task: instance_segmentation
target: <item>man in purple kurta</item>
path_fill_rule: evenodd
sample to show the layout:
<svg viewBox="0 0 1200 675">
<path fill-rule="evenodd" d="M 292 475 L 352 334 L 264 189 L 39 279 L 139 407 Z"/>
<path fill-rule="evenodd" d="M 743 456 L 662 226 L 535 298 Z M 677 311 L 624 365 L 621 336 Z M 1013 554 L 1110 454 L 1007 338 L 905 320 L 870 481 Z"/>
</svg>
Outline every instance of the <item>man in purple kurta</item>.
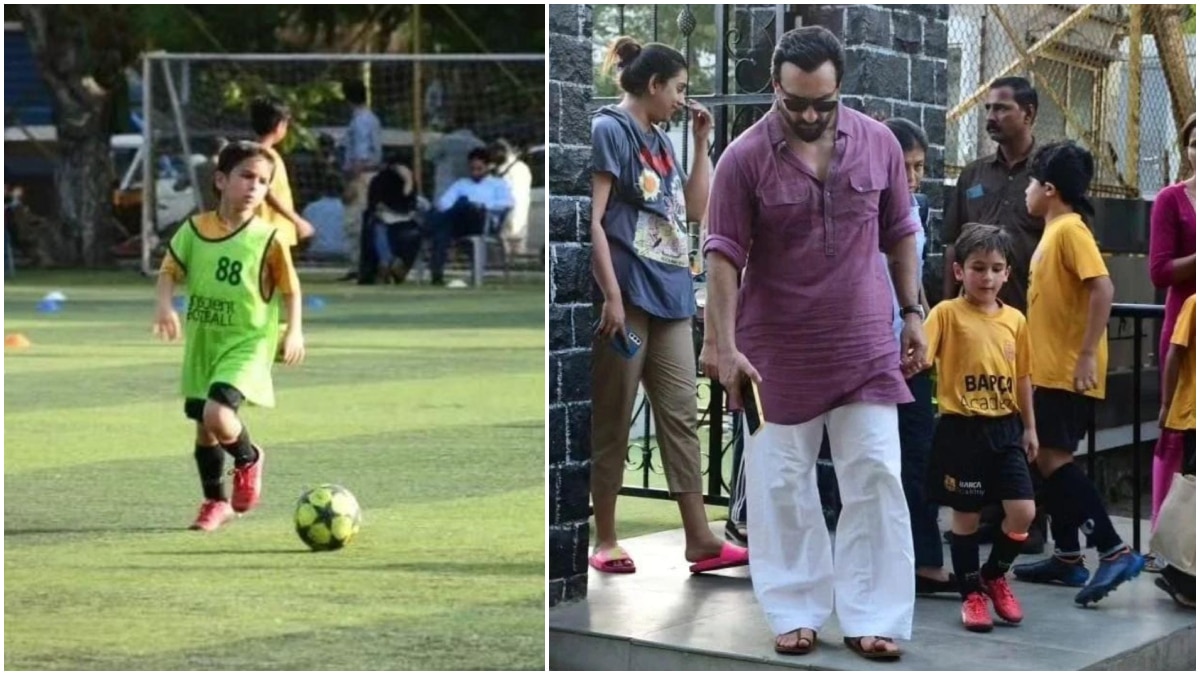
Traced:
<svg viewBox="0 0 1200 675">
<path fill-rule="evenodd" d="M 838 102 L 843 65 L 842 46 L 827 29 L 812 27 L 790 31 L 782 37 L 772 60 L 776 105 L 723 152 L 715 173 L 709 205 L 709 235 L 703 247 L 709 264 L 708 319 L 716 333 L 722 383 L 737 407 L 739 386 L 746 376 L 759 382 L 765 426 L 747 440 L 746 470 L 751 573 L 755 592 L 775 635 L 777 652 L 803 653 L 815 646 L 815 633 L 836 609 L 847 645 L 867 658 L 898 658 L 895 640 L 910 638 L 914 597 L 914 562 L 907 507 L 902 488 L 896 404 L 912 401 L 903 376 L 924 360 L 925 343 L 915 261 L 915 234 L 921 226 L 912 216 L 901 148 L 887 128 Z M 815 465 L 825 426 L 828 432 L 843 505 L 833 552 L 819 502 Z M 904 322 L 899 350 L 892 331 L 893 297 L 886 275 L 891 273 Z"/>
</svg>

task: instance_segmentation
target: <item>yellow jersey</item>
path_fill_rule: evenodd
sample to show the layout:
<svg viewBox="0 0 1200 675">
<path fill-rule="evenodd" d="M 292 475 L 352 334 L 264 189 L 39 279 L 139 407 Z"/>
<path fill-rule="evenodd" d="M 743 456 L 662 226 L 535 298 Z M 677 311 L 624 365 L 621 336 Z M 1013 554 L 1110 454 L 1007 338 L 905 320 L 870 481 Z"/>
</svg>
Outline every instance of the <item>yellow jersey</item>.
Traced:
<svg viewBox="0 0 1200 675">
<path fill-rule="evenodd" d="M 1031 374 L 1032 345 L 1025 317 L 1015 308 L 1001 304 L 998 311 L 989 312 L 973 304 L 965 296 L 936 304 L 925 321 L 925 329 L 928 341 L 928 364 L 937 367 L 937 394 L 939 410 L 944 413 L 966 416 L 1001 417 L 1016 413 L 1020 410 L 1016 390 L 1018 380 Z"/>
<path fill-rule="evenodd" d="M 257 216 L 273 226 L 278 230 L 277 240 L 285 246 L 290 248 L 295 246 L 299 243 L 295 223 L 273 208 L 265 199 L 257 211 Z M 274 164 L 274 171 L 268 189 L 269 193 L 279 202 L 290 210 L 295 211 L 292 193 L 285 163 L 280 155 L 272 148 L 266 148 L 273 158 Z"/>
<path fill-rule="evenodd" d="M 1071 213 L 1048 222 L 1041 240 L 1032 257 L 1028 304 L 1028 323 L 1032 341 L 1039 346 L 1033 356 L 1032 382 L 1035 386 L 1074 392 L 1074 375 L 1087 323 L 1090 294 L 1084 283 L 1088 279 L 1110 276 L 1092 233 L 1077 214 Z M 1087 396 L 1103 400 L 1105 395 L 1108 354 L 1106 330 L 1101 336 L 1096 349 L 1098 383 L 1096 388 L 1083 392 Z"/>
<path fill-rule="evenodd" d="M 1177 384 L 1171 398 L 1167 417 L 1164 426 L 1169 429 L 1180 431 L 1196 429 L 1195 404 L 1196 371 L 1195 316 L 1195 295 L 1193 294 L 1185 302 L 1181 309 L 1171 337 L 1171 344 L 1182 348 L 1183 357 L 1180 362 Z"/>
</svg>

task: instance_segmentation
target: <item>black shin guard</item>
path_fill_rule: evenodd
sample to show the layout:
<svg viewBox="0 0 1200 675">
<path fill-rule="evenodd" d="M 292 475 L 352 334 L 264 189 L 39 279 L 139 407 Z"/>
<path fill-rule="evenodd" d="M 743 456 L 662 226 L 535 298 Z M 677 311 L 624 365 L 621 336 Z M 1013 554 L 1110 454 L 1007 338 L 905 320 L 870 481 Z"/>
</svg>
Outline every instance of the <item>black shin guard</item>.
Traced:
<svg viewBox="0 0 1200 675">
<path fill-rule="evenodd" d="M 224 454 L 220 446 L 207 446 L 196 444 L 194 454 L 205 500 L 227 500 L 223 483 L 224 465 Z"/>
<path fill-rule="evenodd" d="M 1020 553 L 1026 538 L 1016 539 L 998 528 L 991 552 L 987 561 L 981 569 L 981 576 L 985 579 L 995 579 L 1005 575 L 1015 559 Z"/>
<path fill-rule="evenodd" d="M 1103 556 L 1121 548 L 1123 544 L 1122 540 L 1116 532 L 1097 489 L 1077 465 L 1072 462 L 1061 467 L 1047 479 L 1047 486 L 1052 492 L 1050 498 L 1056 502 L 1059 510 L 1066 513 L 1068 524 L 1074 524 L 1087 535 L 1088 540 Z M 1056 546 L 1064 552 L 1069 550 L 1056 540 Z M 1052 530 L 1058 538 L 1059 530 L 1052 525 Z M 1051 512 L 1051 518 L 1055 520 L 1055 514 Z"/>
<path fill-rule="evenodd" d="M 960 593 L 964 599 L 971 593 L 981 590 L 980 577 L 978 535 L 974 533 L 967 535 L 952 534 L 950 538 L 951 559 L 954 572 L 958 580 Z"/>
<path fill-rule="evenodd" d="M 254 463 L 257 459 L 257 452 L 253 446 L 249 437 L 247 428 L 243 424 L 243 429 L 237 438 L 233 442 L 228 444 L 222 443 L 222 446 L 234 459 L 235 466 L 242 467 Z"/>
</svg>

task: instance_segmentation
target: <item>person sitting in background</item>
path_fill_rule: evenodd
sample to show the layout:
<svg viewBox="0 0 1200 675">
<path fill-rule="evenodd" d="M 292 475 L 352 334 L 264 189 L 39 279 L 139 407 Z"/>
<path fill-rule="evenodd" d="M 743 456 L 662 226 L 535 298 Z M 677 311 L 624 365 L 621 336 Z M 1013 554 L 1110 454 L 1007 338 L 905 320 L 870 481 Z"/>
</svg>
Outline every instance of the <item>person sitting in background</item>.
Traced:
<svg viewBox="0 0 1200 675">
<path fill-rule="evenodd" d="M 485 233 L 489 214 L 497 214 L 511 209 L 514 205 L 513 195 L 507 183 L 502 179 L 489 174 L 489 152 L 483 148 L 477 148 L 468 153 L 469 177 L 457 179 L 436 199 L 436 210 L 429 214 L 433 247 L 430 265 L 432 284 L 444 285 L 443 271 L 450 243 L 456 239 Z"/>
<path fill-rule="evenodd" d="M 503 225 L 501 231 L 506 253 L 510 255 L 523 252 L 528 229 L 532 182 L 532 173 L 528 164 L 522 160 L 517 152 L 507 140 L 501 138 L 489 145 L 492 161 L 496 165 L 495 174 L 507 183 L 513 196 L 514 205 Z"/>
<path fill-rule="evenodd" d="M 373 236 L 375 260 L 378 272 L 376 278 L 379 283 L 403 283 L 412 267 L 420 250 L 421 235 L 417 218 L 418 201 L 413 174 L 410 168 L 403 164 L 398 155 L 390 155 L 386 161 L 386 169 L 377 174 L 371 181 L 368 188 L 367 212 Z"/>
<path fill-rule="evenodd" d="M 439 196 L 448 190 L 455 181 L 470 175 L 467 158 L 470 152 L 479 149 L 485 148 L 485 144 L 471 129 L 470 121 L 464 111 L 458 111 L 454 121 L 454 130 L 443 135 L 430 145 L 426 159 L 435 165 L 434 195 Z"/>
<path fill-rule="evenodd" d="M 345 245 L 344 240 L 343 223 L 345 215 L 344 187 L 340 178 L 336 173 L 327 173 L 320 182 L 321 197 L 308 205 L 303 209 L 302 217 L 313 225 L 315 233 L 305 254 L 314 257 L 338 257 L 344 254 Z"/>
</svg>

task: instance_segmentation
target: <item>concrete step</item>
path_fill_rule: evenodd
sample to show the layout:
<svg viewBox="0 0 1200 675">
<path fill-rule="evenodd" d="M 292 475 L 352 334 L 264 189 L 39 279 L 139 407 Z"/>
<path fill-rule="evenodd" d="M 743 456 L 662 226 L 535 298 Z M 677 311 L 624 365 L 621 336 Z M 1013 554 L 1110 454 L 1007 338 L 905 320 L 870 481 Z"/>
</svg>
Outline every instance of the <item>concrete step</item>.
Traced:
<svg viewBox="0 0 1200 675">
<path fill-rule="evenodd" d="M 962 629 L 958 596 L 917 598 L 912 640 L 900 644 L 906 655 L 897 663 L 870 662 L 844 648 L 836 616 L 820 629 L 817 649 L 807 656 L 781 656 L 774 653 L 772 634 L 753 595 L 747 568 L 691 577 L 682 558 L 683 530 L 672 530 L 621 542 L 639 566 L 634 575 L 606 575 L 591 570 L 587 600 L 559 605 L 550 611 L 550 665 L 553 670 L 1085 670 L 1196 670 L 1196 613 L 1182 610 L 1153 585 L 1154 575 L 1145 573 L 1086 610 L 1071 601 L 1078 590 L 1011 582 L 1027 617 L 1019 626 L 998 625 L 991 633 L 975 634 Z M 1121 535 L 1128 537 L 1132 529 L 1131 519 L 1113 518 Z M 1087 563 L 1094 571 L 1096 563 L 1093 552 Z M 1018 563 L 1037 559 L 1021 557 Z"/>
</svg>

